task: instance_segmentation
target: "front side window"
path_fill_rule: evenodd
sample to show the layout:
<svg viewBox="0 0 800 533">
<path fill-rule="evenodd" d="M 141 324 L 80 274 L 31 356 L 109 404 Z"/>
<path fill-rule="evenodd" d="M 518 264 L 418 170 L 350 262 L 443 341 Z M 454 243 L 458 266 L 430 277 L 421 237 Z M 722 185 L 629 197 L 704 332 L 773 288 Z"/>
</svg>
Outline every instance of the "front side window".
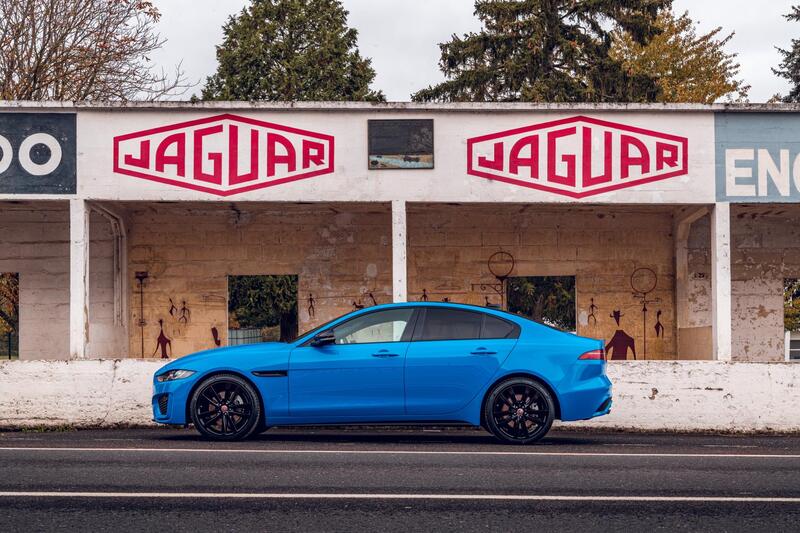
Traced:
<svg viewBox="0 0 800 533">
<path fill-rule="evenodd" d="M 426 309 L 423 329 L 419 340 L 427 341 L 446 340 L 479 339 L 480 335 L 483 316 L 481 313 L 449 309 Z"/>
<path fill-rule="evenodd" d="M 362 315 L 337 326 L 333 330 L 335 338 L 335 344 L 358 344 L 392 342 L 400 342 L 414 312 L 413 308 L 402 308 L 375 312 Z"/>
</svg>

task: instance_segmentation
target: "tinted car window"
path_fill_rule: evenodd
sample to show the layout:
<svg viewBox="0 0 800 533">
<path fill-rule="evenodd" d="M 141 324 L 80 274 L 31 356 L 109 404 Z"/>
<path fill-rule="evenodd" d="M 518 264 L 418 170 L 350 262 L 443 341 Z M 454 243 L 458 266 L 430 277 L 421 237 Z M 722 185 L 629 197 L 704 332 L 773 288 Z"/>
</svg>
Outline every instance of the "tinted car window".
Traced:
<svg viewBox="0 0 800 533">
<path fill-rule="evenodd" d="M 419 340 L 443 340 L 476 339 L 480 338 L 482 319 L 482 313 L 448 309 L 429 309 L 425 311 L 424 325 Z"/>
<path fill-rule="evenodd" d="M 383 342 L 399 342 L 414 312 L 413 308 L 402 308 L 375 312 L 362 315 L 337 326 L 333 330 L 336 344 L 359 344 Z"/>
<path fill-rule="evenodd" d="M 517 329 L 515 325 L 511 323 L 486 314 L 482 332 L 481 338 L 486 339 L 497 339 L 514 338 L 516 337 Z"/>
</svg>

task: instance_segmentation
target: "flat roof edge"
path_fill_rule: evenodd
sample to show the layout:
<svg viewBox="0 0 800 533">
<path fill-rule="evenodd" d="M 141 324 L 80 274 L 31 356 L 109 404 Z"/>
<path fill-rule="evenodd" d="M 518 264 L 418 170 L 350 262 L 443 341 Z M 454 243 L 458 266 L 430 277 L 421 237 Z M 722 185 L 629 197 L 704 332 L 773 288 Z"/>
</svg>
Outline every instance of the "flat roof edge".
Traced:
<svg viewBox="0 0 800 533">
<path fill-rule="evenodd" d="M 427 103 L 407 102 L 388 102 L 384 103 L 316 101 L 312 102 L 218 101 L 201 102 L 179 101 L 76 102 L 66 101 L 32 101 L 0 100 L 0 110 L 55 110 L 59 111 L 80 110 L 263 110 L 289 111 L 293 110 L 314 111 L 354 111 L 467 112 L 496 111 L 522 112 L 527 111 L 601 111 L 696 112 L 800 112 L 800 104 L 770 103 L 728 103 L 706 104 L 684 103 L 548 103 L 492 102 Z"/>
</svg>

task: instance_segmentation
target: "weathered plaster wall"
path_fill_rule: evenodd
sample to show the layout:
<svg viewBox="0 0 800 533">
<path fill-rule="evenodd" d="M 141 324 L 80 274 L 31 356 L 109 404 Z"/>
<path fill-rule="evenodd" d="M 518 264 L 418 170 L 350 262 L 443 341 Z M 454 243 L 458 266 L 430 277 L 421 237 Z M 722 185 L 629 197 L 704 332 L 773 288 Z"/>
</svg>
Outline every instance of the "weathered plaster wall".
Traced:
<svg viewBox="0 0 800 533">
<path fill-rule="evenodd" d="M 69 214 L 67 202 L 13 203 L 0 203 L 0 272 L 17 272 L 20 276 L 20 359 L 57 359 L 68 353 L 69 333 L 68 325 L 69 303 Z M 93 213 L 91 218 L 90 312 L 90 326 L 88 352 L 89 357 L 118 356 L 122 347 L 121 326 L 115 326 L 113 316 L 113 265 L 110 227 L 105 219 Z"/>
<path fill-rule="evenodd" d="M 637 267 L 651 268 L 657 274 L 657 287 L 647 298 L 661 300 L 648 305 L 647 328 L 647 359 L 670 359 L 675 357 L 674 265 L 673 216 L 670 209 L 645 208 L 569 207 L 558 208 L 516 204 L 502 206 L 411 204 L 408 211 L 409 250 L 408 255 L 409 300 L 418 300 L 425 289 L 432 301 L 448 297 L 452 300 L 483 305 L 488 294 L 491 302 L 499 303 L 499 297 L 489 292 L 471 291 L 471 284 L 496 282 L 487 267 L 488 257 L 500 250 L 510 252 L 516 259 L 515 276 L 576 275 L 578 334 L 609 340 L 618 328 L 611 315 L 613 309 L 622 311 L 621 328 L 636 339 L 637 357 L 643 357 L 643 336 L 642 305 L 632 294 L 630 276 Z M 656 313 L 662 311 L 663 338 L 655 335 Z M 593 297 L 595 322 L 590 319 Z"/>
<path fill-rule="evenodd" d="M 614 385 L 614 402 L 611 415 L 568 425 L 616 429 L 751 432 L 758 431 L 800 432 L 800 411 L 786 408 L 788 398 L 793 398 L 800 387 L 800 366 L 787 363 L 753 363 L 638 361 L 608 365 L 608 374 Z M 77 427 L 151 424 L 152 375 L 164 361 L 121 360 L 63 361 L 22 361 L 0 362 L 0 427 L 9 428 L 69 425 Z"/>
<path fill-rule="evenodd" d="M 179 356 L 215 346 L 210 328 L 216 327 L 222 346 L 227 344 L 228 275 L 298 274 L 300 332 L 352 310 L 354 302 L 370 303 L 367 293 L 372 292 L 379 303 L 391 302 L 391 217 L 389 205 L 380 204 L 213 204 L 164 204 L 130 204 L 118 207 L 126 210 L 129 224 L 130 349 L 130 357 L 141 357 L 140 300 L 135 271 L 148 271 L 150 276 L 144 288 L 144 357 L 154 357 L 160 331 L 159 320 L 164 320 L 164 333 L 171 341 L 171 355 Z M 307 300 L 313 293 L 315 314 L 310 318 Z M 184 301 L 189 310 L 188 321 L 179 320 Z M 170 297 L 177 309 L 170 315 Z"/>
<path fill-rule="evenodd" d="M 784 359 L 783 291 L 784 278 L 800 278 L 800 230 L 797 223 L 800 218 L 800 207 L 787 205 L 732 206 L 732 273 L 734 358 L 743 361 L 780 361 Z"/>
</svg>

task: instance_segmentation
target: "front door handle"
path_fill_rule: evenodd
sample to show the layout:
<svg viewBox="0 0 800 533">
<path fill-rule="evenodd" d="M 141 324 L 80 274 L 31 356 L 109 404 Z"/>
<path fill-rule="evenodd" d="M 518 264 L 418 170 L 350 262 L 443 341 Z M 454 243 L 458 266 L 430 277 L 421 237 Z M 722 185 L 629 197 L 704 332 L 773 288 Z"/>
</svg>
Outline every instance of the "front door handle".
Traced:
<svg viewBox="0 0 800 533">
<path fill-rule="evenodd" d="M 473 355 L 494 355 L 498 353 L 495 351 L 488 350 L 484 347 L 480 347 L 470 353 Z"/>
<path fill-rule="evenodd" d="M 373 357 L 379 357 L 383 358 L 390 357 L 396 357 L 400 355 L 396 353 L 392 353 L 385 349 L 382 349 L 377 352 L 372 354 Z"/>
</svg>

